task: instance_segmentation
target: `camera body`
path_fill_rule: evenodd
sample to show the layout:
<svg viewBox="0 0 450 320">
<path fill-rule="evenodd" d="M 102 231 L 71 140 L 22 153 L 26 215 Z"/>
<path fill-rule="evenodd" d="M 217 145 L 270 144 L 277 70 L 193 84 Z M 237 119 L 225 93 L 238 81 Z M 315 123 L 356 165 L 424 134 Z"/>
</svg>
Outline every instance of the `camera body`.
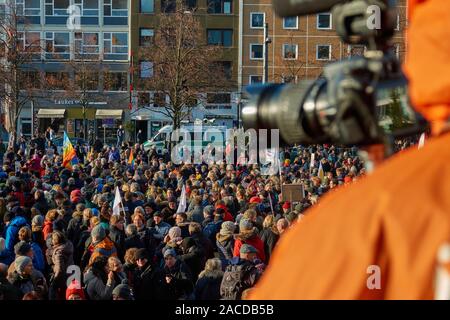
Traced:
<svg viewBox="0 0 450 320">
<path fill-rule="evenodd" d="M 365 45 L 367 49 L 363 56 L 357 56 L 327 65 L 322 74 L 312 85 L 303 83 L 297 84 L 274 84 L 262 86 L 257 97 L 242 109 L 242 117 L 245 128 L 279 129 L 282 142 L 289 145 L 302 144 L 333 143 L 347 145 L 362 145 L 386 143 L 386 134 L 378 124 L 376 114 L 378 90 L 406 86 L 406 80 L 401 70 L 400 64 L 390 43 L 396 26 L 395 1 L 387 0 L 356 0 L 352 1 L 326 0 L 321 1 L 299 0 L 274 1 L 275 12 L 288 16 L 321 12 L 332 9 L 338 35 L 345 43 Z"/>
</svg>

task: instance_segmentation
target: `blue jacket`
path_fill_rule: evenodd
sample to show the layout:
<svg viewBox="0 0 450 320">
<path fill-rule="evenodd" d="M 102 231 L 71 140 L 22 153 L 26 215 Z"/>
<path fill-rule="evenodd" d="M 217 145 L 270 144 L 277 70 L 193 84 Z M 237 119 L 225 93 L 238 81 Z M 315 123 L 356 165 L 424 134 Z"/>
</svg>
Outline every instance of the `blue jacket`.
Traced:
<svg viewBox="0 0 450 320">
<path fill-rule="evenodd" d="M 25 226 L 29 225 L 28 224 L 25 218 L 21 216 L 17 216 L 12 219 L 12 220 L 6 229 L 5 236 L 6 234 L 5 241 L 5 249 L 12 253 L 14 252 L 14 246 L 18 241 L 18 233 L 21 227 Z"/>
<path fill-rule="evenodd" d="M 163 240 L 166 235 L 168 234 L 169 230 L 171 227 L 169 224 L 163 221 L 158 225 L 155 225 L 154 229 L 155 231 L 153 234 L 154 238 L 156 239 Z"/>
<path fill-rule="evenodd" d="M 30 243 L 33 250 L 33 258 L 32 260 L 34 268 L 42 272 L 46 271 L 45 270 L 45 261 L 44 256 L 42 250 L 38 244 L 34 242 L 32 242 Z"/>
</svg>

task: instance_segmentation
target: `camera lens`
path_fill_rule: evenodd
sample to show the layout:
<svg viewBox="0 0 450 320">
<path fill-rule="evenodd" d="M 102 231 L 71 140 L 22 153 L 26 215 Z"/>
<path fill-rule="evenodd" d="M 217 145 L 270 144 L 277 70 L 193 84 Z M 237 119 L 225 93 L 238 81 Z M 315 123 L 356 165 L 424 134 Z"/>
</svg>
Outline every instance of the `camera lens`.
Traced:
<svg viewBox="0 0 450 320">
<path fill-rule="evenodd" d="M 305 144 L 316 143 L 319 137 L 323 136 L 316 114 L 316 109 L 319 105 L 325 108 L 329 105 L 321 103 L 327 99 L 319 99 L 322 95 L 324 85 L 320 81 L 311 86 L 311 82 L 305 82 L 298 84 L 277 84 L 265 86 L 263 90 L 255 100 L 251 102 L 242 109 L 242 119 L 246 130 L 252 128 L 279 129 L 282 142 L 286 144 L 305 143 Z"/>
</svg>

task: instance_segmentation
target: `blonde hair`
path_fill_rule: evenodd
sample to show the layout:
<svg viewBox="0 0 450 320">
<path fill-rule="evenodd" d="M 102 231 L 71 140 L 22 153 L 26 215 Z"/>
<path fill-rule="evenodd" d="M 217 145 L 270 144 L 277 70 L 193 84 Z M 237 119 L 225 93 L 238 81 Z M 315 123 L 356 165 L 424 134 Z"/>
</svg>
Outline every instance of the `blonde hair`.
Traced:
<svg viewBox="0 0 450 320">
<path fill-rule="evenodd" d="M 100 223 L 100 219 L 96 216 L 92 217 L 91 217 L 89 221 L 90 221 L 90 226 L 94 227 Z"/>
<path fill-rule="evenodd" d="M 31 240 L 31 231 L 29 227 L 25 226 L 21 228 L 20 229 L 18 233 L 18 237 L 20 241 L 27 241 L 27 242 Z"/>
<path fill-rule="evenodd" d="M 135 254 L 138 249 L 136 248 L 131 248 L 125 251 L 124 259 L 125 263 L 135 264 L 136 262 Z"/>
<path fill-rule="evenodd" d="M 217 271 L 223 272 L 222 271 L 222 263 L 220 259 L 217 258 L 207 259 L 205 266 L 205 269 L 199 274 L 198 278 L 204 277 L 208 272 Z"/>
<path fill-rule="evenodd" d="M 263 222 L 263 228 L 269 228 L 273 227 L 274 223 L 275 223 L 275 219 L 274 215 L 270 214 L 266 216 Z"/>
<path fill-rule="evenodd" d="M 51 221 L 52 222 L 56 220 L 59 214 L 57 210 L 56 209 L 53 209 L 49 210 L 45 216 L 45 220 Z"/>
</svg>

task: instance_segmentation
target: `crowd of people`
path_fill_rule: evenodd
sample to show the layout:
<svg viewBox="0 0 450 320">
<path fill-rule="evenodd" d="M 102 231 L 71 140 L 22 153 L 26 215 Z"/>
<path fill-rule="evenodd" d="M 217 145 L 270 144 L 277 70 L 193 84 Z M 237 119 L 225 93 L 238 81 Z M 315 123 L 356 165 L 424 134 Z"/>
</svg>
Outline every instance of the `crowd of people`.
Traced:
<svg viewBox="0 0 450 320">
<path fill-rule="evenodd" d="M 167 156 L 160 156 L 154 149 L 145 151 L 142 145 L 123 142 L 118 146 L 95 146 L 87 154 L 83 148 L 76 146 L 79 164 L 69 168 L 62 167 L 63 160 L 56 147 L 50 156 L 47 148 L 53 144 L 42 136 L 41 141 L 21 142 L 5 151 L 0 174 L 0 299 L 100 300 L 191 299 L 240 299 L 245 297 L 263 273 L 279 240 L 288 229 L 301 220 L 307 208 L 317 203 L 319 197 L 339 186 L 349 184 L 365 173 L 364 162 L 358 157 L 357 148 L 343 148 L 331 145 L 298 146 L 281 151 L 281 173 L 270 176 L 262 176 L 259 165 L 209 164 L 173 164 Z M 292 183 L 304 185 L 303 199 L 293 203 L 282 199 L 281 185 Z M 117 189 L 121 193 L 120 214 L 112 211 Z M 128 160 L 132 151 L 134 160 L 131 165 Z M 399 143 L 400 149 L 409 146 Z"/>
</svg>

